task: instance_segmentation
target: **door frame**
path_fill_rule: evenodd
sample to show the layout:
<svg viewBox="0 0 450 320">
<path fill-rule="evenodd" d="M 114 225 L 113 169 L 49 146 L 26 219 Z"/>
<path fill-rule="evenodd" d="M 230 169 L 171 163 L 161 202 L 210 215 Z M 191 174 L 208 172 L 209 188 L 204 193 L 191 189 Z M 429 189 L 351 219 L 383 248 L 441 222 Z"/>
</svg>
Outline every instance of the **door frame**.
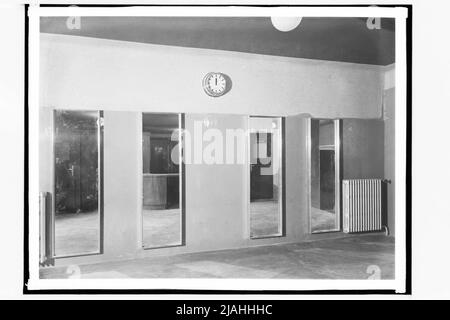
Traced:
<svg viewBox="0 0 450 320">
<path fill-rule="evenodd" d="M 244 234 L 246 239 L 252 240 L 256 240 L 285 237 L 286 235 L 285 188 L 285 120 L 285 116 L 272 116 L 248 115 L 246 118 L 246 131 L 245 152 L 246 154 L 244 164 L 245 162 L 245 183 L 246 187 L 245 204 L 246 212 L 244 225 L 245 227 Z M 250 167 L 251 163 L 250 159 L 251 151 L 251 142 L 250 135 L 252 130 L 250 123 L 251 118 L 264 118 L 279 119 L 281 128 L 280 129 L 280 134 L 277 153 L 280 155 L 281 159 L 279 159 L 280 185 L 278 192 L 278 207 L 279 221 L 278 232 L 275 234 L 260 236 L 251 236 L 251 212 L 250 208 L 251 186 L 251 171 Z"/>
<path fill-rule="evenodd" d="M 49 212 L 49 216 L 47 218 L 49 221 L 50 227 L 47 231 L 46 237 L 50 239 L 48 243 L 50 247 L 48 251 L 52 259 L 77 257 L 103 254 L 104 250 L 104 223 L 103 178 L 103 163 L 104 165 L 103 157 L 104 149 L 103 151 L 104 121 L 103 110 L 85 110 L 63 109 L 58 109 L 54 108 L 52 111 L 51 123 L 52 127 L 52 132 L 51 141 L 52 145 L 51 150 L 51 155 L 52 195 L 52 208 Z M 77 253 L 62 255 L 57 255 L 55 251 L 55 243 L 56 239 L 55 234 L 56 195 L 56 190 L 55 151 L 56 129 L 55 121 L 56 113 L 61 110 L 66 111 L 84 112 L 82 111 L 96 111 L 98 115 L 97 117 L 99 128 L 97 131 L 98 165 L 98 212 L 99 234 L 99 250 L 94 252 L 82 253 Z"/>
<path fill-rule="evenodd" d="M 138 198 L 138 215 L 139 213 L 137 235 L 138 241 L 137 246 L 138 250 L 153 250 L 176 247 L 181 247 L 186 245 L 186 216 L 185 193 L 185 163 L 184 159 L 185 149 L 184 137 L 185 125 L 185 113 L 173 112 L 155 112 L 149 111 L 147 112 L 139 112 L 138 121 L 138 129 L 139 131 L 137 135 L 138 141 L 138 152 L 139 156 L 138 161 Z M 144 246 L 144 240 L 143 242 L 144 233 L 143 229 L 144 225 L 143 216 L 143 202 L 144 198 L 143 187 L 143 180 L 144 176 L 143 169 L 143 114 L 158 114 L 177 115 L 178 119 L 178 136 L 179 142 L 178 146 L 179 164 L 179 201 L 180 223 L 180 242 L 181 243 L 157 246 Z"/>
<path fill-rule="evenodd" d="M 341 126 L 341 119 L 313 118 L 308 118 L 307 132 L 308 150 L 308 166 L 309 196 L 309 217 L 308 221 L 309 229 L 309 234 L 315 234 L 335 232 L 342 232 L 342 214 L 341 205 L 342 207 L 341 196 L 342 169 L 341 165 L 342 161 Z M 339 226 L 333 229 L 325 230 L 320 230 L 312 231 L 312 192 L 311 183 L 312 163 L 311 159 L 312 155 L 312 147 L 311 122 L 314 120 L 332 120 L 334 125 L 334 141 L 335 161 L 335 210 L 336 220 L 335 225 Z"/>
</svg>

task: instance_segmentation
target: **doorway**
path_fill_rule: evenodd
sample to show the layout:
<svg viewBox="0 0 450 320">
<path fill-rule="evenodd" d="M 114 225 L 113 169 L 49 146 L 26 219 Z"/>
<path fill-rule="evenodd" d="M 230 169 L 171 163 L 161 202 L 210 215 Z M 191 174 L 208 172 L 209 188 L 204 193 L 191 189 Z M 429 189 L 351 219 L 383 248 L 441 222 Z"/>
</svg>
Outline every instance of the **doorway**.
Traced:
<svg viewBox="0 0 450 320">
<path fill-rule="evenodd" d="M 183 177 L 182 151 L 180 143 L 183 125 L 183 115 L 166 113 L 143 113 L 142 118 L 142 195 L 142 247 L 145 249 L 166 247 L 183 245 L 184 234 L 183 229 L 183 197 L 182 193 Z"/>
<path fill-rule="evenodd" d="M 310 126 L 310 135 L 311 147 L 310 151 L 311 175 L 311 195 L 310 218 L 310 229 L 311 233 L 315 233 L 340 231 L 340 160 L 340 124 L 339 120 L 325 119 L 311 119 Z"/>
<path fill-rule="evenodd" d="M 283 120 L 279 117 L 249 117 L 249 152 L 248 156 L 249 174 L 249 197 L 248 201 L 249 221 L 249 229 L 250 239 L 255 239 L 262 238 L 283 236 L 284 223 L 283 214 L 283 133 Z"/>
<path fill-rule="evenodd" d="M 102 111 L 82 111 L 54 110 L 54 140 L 53 144 L 54 156 L 54 208 L 52 216 L 52 251 L 54 257 L 62 257 L 101 253 L 101 207 L 102 147 Z"/>
</svg>

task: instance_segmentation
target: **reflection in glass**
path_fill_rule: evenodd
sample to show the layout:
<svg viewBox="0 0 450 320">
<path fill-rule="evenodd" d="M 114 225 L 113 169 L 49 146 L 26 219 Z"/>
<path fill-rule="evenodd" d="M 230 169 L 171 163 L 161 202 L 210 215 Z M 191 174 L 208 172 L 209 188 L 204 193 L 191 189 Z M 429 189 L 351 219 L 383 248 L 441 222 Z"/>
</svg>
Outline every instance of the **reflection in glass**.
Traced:
<svg viewBox="0 0 450 320">
<path fill-rule="evenodd" d="M 96 253 L 100 251 L 99 187 L 99 111 L 61 111 L 54 112 L 54 125 L 55 129 L 54 142 L 55 170 L 55 193 L 54 244 L 55 256 L 60 256 Z"/>
<path fill-rule="evenodd" d="M 157 114 L 143 113 L 143 137 L 142 141 L 143 159 L 143 210 L 142 214 L 143 226 L 143 247 L 158 247 L 180 245 L 182 241 L 181 227 L 180 192 L 180 176 L 179 155 L 178 143 L 179 139 L 180 117 L 178 114 Z"/>
<path fill-rule="evenodd" d="M 255 238 L 282 235 L 282 167 L 281 169 L 282 157 L 281 151 L 282 149 L 281 118 L 264 118 L 252 117 L 249 119 L 250 135 L 250 203 L 249 207 L 250 213 L 250 237 Z"/>
<path fill-rule="evenodd" d="M 324 120 L 313 119 L 311 122 L 311 232 L 333 231 L 339 229 L 339 220 L 336 211 L 336 189 L 336 173 L 335 162 L 336 164 L 335 135 L 336 129 L 334 120 Z"/>
</svg>

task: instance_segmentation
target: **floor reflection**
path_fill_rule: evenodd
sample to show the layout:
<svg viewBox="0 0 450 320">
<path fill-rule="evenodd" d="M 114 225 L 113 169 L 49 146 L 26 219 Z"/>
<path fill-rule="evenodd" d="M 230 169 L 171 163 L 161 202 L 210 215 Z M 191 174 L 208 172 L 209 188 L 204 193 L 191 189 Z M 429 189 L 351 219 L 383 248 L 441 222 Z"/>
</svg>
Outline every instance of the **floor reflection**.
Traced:
<svg viewBox="0 0 450 320">
<path fill-rule="evenodd" d="M 280 223 L 279 218 L 279 205 L 277 201 L 273 200 L 269 200 L 267 201 L 255 201 L 250 203 L 250 233 L 251 237 L 259 237 L 266 236 L 275 235 L 279 233 L 279 227 Z"/>
<path fill-rule="evenodd" d="M 143 209 L 143 247 L 156 247 L 176 245 L 181 244 L 181 232 L 180 209 L 153 210 Z"/>
<path fill-rule="evenodd" d="M 55 253 L 57 256 L 81 254 L 91 253 L 95 253 L 99 251 L 99 216 L 97 211 L 90 212 L 70 213 L 60 213 L 55 215 Z"/>
</svg>

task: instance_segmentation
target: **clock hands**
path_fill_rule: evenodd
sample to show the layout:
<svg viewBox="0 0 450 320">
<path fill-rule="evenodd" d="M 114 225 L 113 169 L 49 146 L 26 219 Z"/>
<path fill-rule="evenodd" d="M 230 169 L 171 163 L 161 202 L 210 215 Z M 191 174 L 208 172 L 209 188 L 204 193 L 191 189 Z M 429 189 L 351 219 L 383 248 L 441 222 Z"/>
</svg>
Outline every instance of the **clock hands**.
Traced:
<svg viewBox="0 0 450 320">
<path fill-rule="evenodd" d="M 203 81 L 204 90 L 205 90 L 207 94 L 214 97 L 218 97 L 226 93 L 227 81 L 221 74 L 217 73 L 210 73 L 205 76 L 205 77 Z"/>
</svg>

